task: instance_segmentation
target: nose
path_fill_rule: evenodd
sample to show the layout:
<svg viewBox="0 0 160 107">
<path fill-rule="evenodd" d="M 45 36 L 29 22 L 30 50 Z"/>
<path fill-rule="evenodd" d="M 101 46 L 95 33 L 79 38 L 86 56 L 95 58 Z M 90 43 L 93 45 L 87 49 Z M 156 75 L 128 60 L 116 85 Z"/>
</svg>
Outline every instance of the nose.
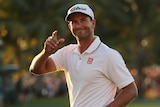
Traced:
<svg viewBox="0 0 160 107">
<path fill-rule="evenodd" d="M 78 21 L 75 25 L 76 28 L 81 28 L 82 24 L 79 22 Z"/>
</svg>

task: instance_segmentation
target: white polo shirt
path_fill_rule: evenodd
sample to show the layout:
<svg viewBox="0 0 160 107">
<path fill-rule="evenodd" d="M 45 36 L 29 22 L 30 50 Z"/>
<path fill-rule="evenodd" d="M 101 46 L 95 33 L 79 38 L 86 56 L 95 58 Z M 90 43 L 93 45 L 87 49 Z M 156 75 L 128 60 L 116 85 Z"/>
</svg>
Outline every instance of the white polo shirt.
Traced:
<svg viewBox="0 0 160 107">
<path fill-rule="evenodd" d="M 70 104 L 71 107 L 104 107 L 113 101 L 115 96 L 117 87 L 120 89 L 124 87 L 134 81 L 134 80 L 127 68 L 122 57 L 121 56 L 117 51 L 110 48 L 100 41 L 99 37 L 97 35 L 96 38 L 87 50 L 82 54 L 80 54 L 77 44 L 71 44 L 62 48 L 52 55 L 50 56 L 54 61 L 58 70 L 63 69 L 65 73 L 67 83 L 69 92 Z"/>
</svg>

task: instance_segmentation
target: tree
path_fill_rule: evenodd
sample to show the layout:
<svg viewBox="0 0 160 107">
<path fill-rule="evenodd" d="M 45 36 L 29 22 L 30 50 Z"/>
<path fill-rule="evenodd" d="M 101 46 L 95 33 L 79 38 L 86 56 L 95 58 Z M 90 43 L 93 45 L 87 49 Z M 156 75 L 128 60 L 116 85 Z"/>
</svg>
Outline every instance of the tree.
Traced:
<svg viewBox="0 0 160 107">
<path fill-rule="evenodd" d="M 67 24 L 64 20 L 65 15 L 68 8 L 72 5 L 76 3 L 87 3 L 93 8 L 97 22 L 95 34 L 101 35 L 101 40 L 113 48 L 117 49 L 122 55 L 126 61 L 128 68 L 135 68 L 139 70 L 139 73 L 142 78 L 141 84 L 143 81 L 143 75 L 142 68 L 155 63 L 160 64 L 159 55 L 160 49 L 159 44 L 160 40 L 159 31 L 160 15 L 160 10 L 159 6 L 160 2 L 159 0 L 100 0 L 96 1 L 86 0 L 49 0 L 43 1 L 45 0 L 0 0 L 0 32 L 8 36 L 3 37 L 4 42 L 6 47 L 13 47 L 13 51 L 7 51 L 12 53 L 14 57 L 15 56 L 12 60 L 7 62 L 10 63 L 15 62 L 22 66 L 20 68 L 27 70 L 33 56 L 41 50 L 44 42 L 47 37 L 52 34 L 52 31 L 57 29 L 59 37 L 63 37 L 66 39 L 66 43 L 62 45 L 64 45 L 72 42 L 73 44 L 75 41 L 71 35 L 67 27 Z"/>
</svg>

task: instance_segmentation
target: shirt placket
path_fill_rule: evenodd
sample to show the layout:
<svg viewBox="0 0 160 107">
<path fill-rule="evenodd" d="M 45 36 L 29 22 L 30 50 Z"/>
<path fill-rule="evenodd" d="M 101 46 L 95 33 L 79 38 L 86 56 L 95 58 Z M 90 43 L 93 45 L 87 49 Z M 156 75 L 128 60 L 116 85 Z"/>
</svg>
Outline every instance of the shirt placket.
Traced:
<svg viewBox="0 0 160 107">
<path fill-rule="evenodd" d="M 82 54 L 79 54 L 78 57 L 78 62 L 76 66 L 76 70 L 79 71 L 82 61 Z"/>
</svg>

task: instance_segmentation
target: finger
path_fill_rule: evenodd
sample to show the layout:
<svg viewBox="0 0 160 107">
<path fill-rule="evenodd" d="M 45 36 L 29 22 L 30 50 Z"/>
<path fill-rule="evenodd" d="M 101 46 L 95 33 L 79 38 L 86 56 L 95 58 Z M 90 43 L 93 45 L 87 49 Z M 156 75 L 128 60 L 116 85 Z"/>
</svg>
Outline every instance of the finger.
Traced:
<svg viewBox="0 0 160 107">
<path fill-rule="evenodd" d="M 55 50 L 57 48 L 57 44 L 50 42 L 47 41 L 45 44 L 45 50 L 48 52 Z"/>
<path fill-rule="evenodd" d="M 63 38 L 59 39 L 59 44 L 63 43 L 65 40 L 66 39 Z"/>
<path fill-rule="evenodd" d="M 55 48 L 58 44 L 56 39 L 55 39 L 51 36 L 49 37 L 48 38 L 45 43 L 46 44 L 53 48 L 54 46 Z"/>
<path fill-rule="evenodd" d="M 48 41 L 48 43 L 55 47 L 57 47 L 57 46 L 59 43 L 59 41 L 55 39 L 54 39 L 51 37 Z"/>
<path fill-rule="evenodd" d="M 57 32 L 59 31 L 55 30 L 52 34 L 52 37 L 55 39 L 57 39 Z"/>
</svg>

